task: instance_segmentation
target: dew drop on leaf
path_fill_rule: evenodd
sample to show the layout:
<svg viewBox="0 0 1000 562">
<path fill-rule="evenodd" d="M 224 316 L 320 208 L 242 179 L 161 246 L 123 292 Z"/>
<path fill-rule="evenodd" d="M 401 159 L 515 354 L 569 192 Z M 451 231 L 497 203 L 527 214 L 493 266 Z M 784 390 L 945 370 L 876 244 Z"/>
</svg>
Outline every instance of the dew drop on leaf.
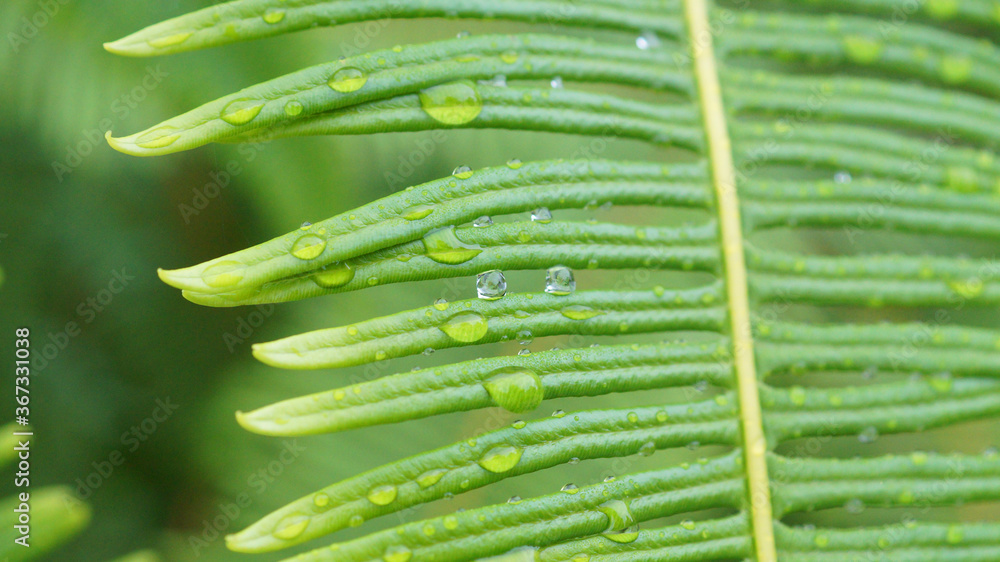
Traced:
<svg viewBox="0 0 1000 562">
<path fill-rule="evenodd" d="M 551 294 L 561 296 L 568 295 L 574 291 L 576 287 L 576 283 L 572 272 L 567 266 L 558 265 L 547 270 L 545 292 Z"/>
<path fill-rule="evenodd" d="M 537 222 L 541 224 L 547 224 L 551 222 L 553 217 L 551 212 L 548 208 L 544 207 L 539 207 L 531 212 L 531 219 L 533 222 Z"/>
<path fill-rule="evenodd" d="M 183 32 L 148 40 L 147 44 L 154 48 L 163 48 L 180 44 L 189 39 L 193 34 L 193 32 Z"/>
<path fill-rule="evenodd" d="M 514 468 L 520 460 L 524 450 L 508 445 L 500 445 L 490 449 L 477 461 L 480 466 L 489 471 L 495 473 L 501 473 L 506 472 Z"/>
<path fill-rule="evenodd" d="M 343 67 L 335 72 L 328 81 L 328 86 L 332 89 L 339 92 L 346 93 L 357 91 L 365 85 L 368 79 L 367 75 L 360 69 L 353 67 Z"/>
<path fill-rule="evenodd" d="M 462 165 L 455 168 L 452 173 L 453 176 L 459 179 L 466 179 L 470 178 L 474 173 L 470 166 Z"/>
<path fill-rule="evenodd" d="M 461 125 L 472 121 L 480 114 L 483 108 L 483 103 L 477 87 L 470 81 L 465 80 L 431 87 L 420 92 L 419 97 L 422 109 L 432 118 L 441 123 L 449 125 Z"/>
<path fill-rule="evenodd" d="M 371 503 L 382 506 L 390 504 L 396 499 L 398 492 L 397 486 L 392 485 L 384 485 L 373 488 L 368 492 L 367 497 Z"/>
<path fill-rule="evenodd" d="M 239 283 L 243 279 L 244 271 L 244 267 L 242 263 L 231 260 L 225 260 L 217 263 L 207 268 L 201 273 L 201 277 L 204 282 L 211 287 L 218 288 L 224 288 L 231 287 Z"/>
<path fill-rule="evenodd" d="M 486 300 L 497 300 L 505 296 L 507 288 L 506 278 L 501 270 L 491 270 L 478 274 L 476 285 L 478 298 Z"/>
<path fill-rule="evenodd" d="M 513 159 L 508 160 L 506 164 L 510 169 L 517 169 L 522 168 L 523 164 L 521 160 L 516 158 L 511 158 Z"/>
<path fill-rule="evenodd" d="M 607 527 L 603 532 L 603 536 L 608 539 L 618 543 L 630 543 L 634 541 L 638 538 L 639 530 L 636 520 L 627 503 L 621 500 L 611 500 L 598 506 L 598 510 L 606 516 L 608 523 Z"/>
<path fill-rule="evenodd" d="M 478 341 L 484 337 L 488 330 L 488 322 L 483 316 L 475 312 L 463 312 L 452 317 L 439 327 L 442 331 L 454 340 L 459 342 L 468 343 Z"/>
<path fill-rule="evenodd" d="M 561 487 L 560 491 L 569 494 L 575 494 L 579 492 L 579 488 L 575 484 L 569 483 Z"/>
<path fill-rule="evenodd" d="M 433 213 L 434 209 L 433 205 L 418 205 L 406 209 L 401 212 L 403 218 L 409 221 L 413 221 L 422 219 Z"/>
<path fill-rule="evenodd" d="M 309 523 L 309 518 L 301 514 L 292 514 L 285 517 L 278 522 L 272 534 L 277 538 L 287 540 L 294 539 L 303 533 Z"/>
<path fill-rule="evenodd" d="M 393 545 L 386 549 L 382 557 L 385 562 L 408 562 L 412 555 L 412 551 L 404 545 Z"/>
<path fill-rule="evenodd" d="M 163 126 L 143 134 L 137 138 L 136 145 L 142 148 L 152 149 L 165 147 L 171 145 L 180 138 L 180 134 L 175 132 L 177 129 L 171 126 Z"/>
<path fill-rule="evenodd" d="M 476 219 L 472 222 L 472 226 L 478 228 L 487 227 L 493 225 L 493 220 L 488 216 L 484 215 Z"/>
<path fill-rule="evenodd" d="M 428 232 L 422 239 L 427 257 L 439 263 L 455 265 L 469 261 L 479 255 L 482 251 L 481 247 L 464 243 L 455 235 L 455 226 L 446 226 Z"/>
<path fill-rule="evenodd" d="M 303 260 L 310 260 L 316 258 L 322 253 L 326 246 L 326 240 L 323 238 L 314 234 L 307 234 L 297 239 L 293 244 L 291 251 L 292 255 Z"/>
<path fill-rule="evenodd" d="M 273 8 L 268 8 L 263 15 L 262 18 L 266 23 L 271 24 L 275 24 L 281 22 L 284 18 L 286 14 L 284 10 Z"/>
<path fill-rule="evenodd" d="M 511 366 L 498 369 L 490 374 L 490 378 L 483 382 L 483 386 L 496 405 L 512 413 L 518 413 L 533 410 L 540 404 L 544 397 L 544 389 L 541 379 L 535 371 L 527 368 Z"/>
<path fill-rule="evenodd" d="M 256 100 L 244 100 L 235 100 L 226 105 L 220 113 L 220 118 L 227 123 L 236 126 L 245 124 L 256 118 L 264 106 L 263 102 Z"/>
<path fill-rule="evenodd" d="M 439 298 L 434 301 L 433 306 L 436 310 L 443 311 L 449 309 L 449 304 L 445 298 Z"/>
<path fill-rule="evenodd" d="M 571 305 L 562 309 L 560 312 L 564 317 L 574 320 L 586 320 L 606 313 L 603 312 L 584 305 Z"/>
</svg>

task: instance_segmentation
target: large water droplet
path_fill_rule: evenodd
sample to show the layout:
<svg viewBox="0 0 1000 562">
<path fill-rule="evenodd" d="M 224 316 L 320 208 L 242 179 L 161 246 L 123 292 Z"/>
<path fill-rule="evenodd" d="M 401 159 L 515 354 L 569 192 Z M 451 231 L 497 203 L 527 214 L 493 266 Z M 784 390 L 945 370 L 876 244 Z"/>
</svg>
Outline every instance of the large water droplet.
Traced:
<svg viewBox="0 0 1000 562">
<path fill-rule="evenodd" d="M 634 541 L 638 538 L 639 530 L 635 517 L 626 503 L 621 500 L 612 500 L 599 505 L 598 510 L 606 516 L 608 520 L 608 525 L 606 529 L 603 533 L 604 537 L 618 543 L 629 543 Z"/>
<path fill-rule="evenodd" d="M 220 113 L 220 118 L 227 123 L 236 126 L 245 124 L 255 119 L 264 106 L 264 103 L 258 100 L 243 99 L 241 100 L 235 100 L 227 104 Z"/>
<path fill-rule="evenodd" d="M 288 540 L 296 538 L 304 532 L 309 523 L 309 518 L 301 514 L 291 514 L 280 520 L 275 527 L 273 532 L 273 536 L 280 539 Z"/>
<path fill-rule="evenodd" d="M 546 280 L 545 292 L 555 295 L 567 295 L 573 292 L 576 287 L 575 279 L 571 270 L 565 266 L 559 265 L 548 269 Z"/>
<path fill-rule="evenodd" d="M 460 342 L 469 343 L 477 341 L 483 338 L 486 334 L 488 330 L 488 323 L 486 319 L 478 313 L 472 312 L 463 312 L 452 317 L 439 327 L 445 333 L 454 340 Z"/>
<path fill-rule="evenodd" d="M 541 379 L 535 371 L 524 367 L 508 366 L 492 372 L 489 379 L 483 382 L 484 387 L 496 405 L 510 412 L 517 413 L 533 410 L 540 404 L 544 397 L 544 389 Z"/>
<path fill-rule="evenodd" d="M 329 87 L 338 92 L 347 93 L 357 91 L 366 84 L 368 77 L 360 69 L 353 67 L 343 67 L 335 72 L 328 81 Z"/>
<path fill-rule="evenodd" d="M 437 262 L 452 265 L 463 263 L 472 259 L 482 252 L 482 248 L 476 245 L 466 244 L 457 238 L 454 226 L 447 226 L 430 231 L 422 238 L 427 257 Z"/>
<path fill-rule="evenodd" d="M 472 121 L 481 113 L 483 106 L 482 100 L 476 85 L 470 81 L 465 80 L 431 87 L 420 92 L 419 97 L 423 110 L 432 118 L 444 124 L 453 125 L 465 124 Z"/>
<path fill-rule="evenodd" d="M 367 495 L 368 500 L 374 504 L 382 506 L 390 504 L 396 499 L 398 492 L 397 486 L 391 485 L 383 485 L 374 488 L 369 491 Z"/>
<path fill-rule="evenodd" d="M 322 253 L 326 246 L 326 240 L 318 235 L 312 234 L 307 234 L 297 239 L 293 244 L 291 251 L 292 255 L 299 259 L 308 260 L 316 258 Z"/>
<path fill-rule="evenodd" d="M 507 445 L 501 445 L 492 448 L 486 452 L 478 462 L 478 464 L 488 471 L 495 473 L 502 473 L 511 470 L 519 461 L 523 453 L 521 449 Z"/>
<path fill-rule="evenodd" d="M 201 277 L 204 282 L 211 287 L 218 288 L 224 288 L 233 286 L 237 284 L 242 280 L 244 273 L 244 265 L 239 262 L 231 260 L 225 260 L 217 263 L 207 268 L 201 273 Z"/>
<path fill-rule="evenodd" d="M 325 288 L 336 288 L 347 284 L 353 279 L 355 272 L 348 264 L 341 262 L 336 262 L 325 266 L 312 276 L 313 281 L 318 285 Z"/>
<path fill-rule="evenodd" d="M 492 270 L 478 274 L 476 287 L 478 298 L 486 300 L 497 300 L 505 296 L 507 288 L 506 280 L 503 273 L 499 270 Z"/>
</svg>

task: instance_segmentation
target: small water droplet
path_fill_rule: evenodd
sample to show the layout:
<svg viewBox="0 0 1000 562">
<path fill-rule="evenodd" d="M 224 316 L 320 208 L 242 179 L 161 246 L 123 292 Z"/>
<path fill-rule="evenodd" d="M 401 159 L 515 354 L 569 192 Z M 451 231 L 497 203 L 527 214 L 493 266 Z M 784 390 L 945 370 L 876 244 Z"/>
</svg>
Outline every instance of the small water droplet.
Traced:
<svg viewBox="0 0 1000 562">
<path fill-rule="evenodd" d="M 408 562 L 413 554 L 410 549 L 403 545 L 395 545 L 387 548 L 382 557 L 385 562 Z"/>
<path fill-rule="evenodd" d="M 560 491 L 569 494 L 575 494 L 579 492 L 579 488 L 575 484 L 569 483 L 561 487 Z"/>
<path fill-rule="evenodd" d="M 422 353 L 424 356 L 428 356 L 432 355 L 435 351 L 434 348 L 429 347 L 425 349 L 424 349 Z"/>
<path fill-rule="evenodd" d="M 835 183 L 844 184 L 852 182 L 852 176 L 849 172 L 845 171 L 840 171 L 835 174 L 834 179 Z"/>
<path fill-rule="evenodd" d="M 427 488 L 437 483 L 449 471 L 446 469 L 434 469 L 423 473 L 416 478 L 417 484 L 422 488 Z"/>
<path fill-rule="evenodd" d="M 514 51 L 506 51 L 500 55 L 500 59 L 507 64 L 512 64 L 516 63 L 519 57 L 518 53 Z"/>
<path fill-rule="evenodd" d="M 445 298 L 439 298 L 434 301 L 433 305 L 436 310 L 443 311 L 449 309 L 449 304 Z"/>
<path fill-rule="evenodd" d="M 332 89 L 339 92 L 346 93 L 357 91 L 365 85 L 368 79 L 362 70 L 354 67 L 343 67 L 335 72 L 328 81 L 328 86 Z"/>
<path fill-rule="evenodd" d="M 265 22 L 269 24 L 275 24 L 280 22 L 284 19 L 285 15 L 285 11 L 280 9 L 274 8 L 268 8 L 265 12 L 262 17 Z"/>
<path fill-rule="evenodd" d="M 695 529 L 696 525 L 694 521 L 689 519 L 684 519 L 686 520 L 681 521 L 680 526 L 685 529 L 690 531 Z"/>
<path fill-rule="evenodd" d="M 552 214 L 548 208 L 544 207 L 539 207 L 531 212 L 531 219 L 533 222 L 537 222 L 541 224 L 549 224 L 552 220 Z"/>
<path fill-rule="evenodd" d="M 567 266 L 558 265 L 547 270 L 545 292 L 551 294 L 561 296 L 568 295 L 574 291 L 576 287 L 576 283 L 572 272 Z"/>
<path fill-rule="evenodd" d="M 523 501 L 521 497 L 516 495 L 510 497 L 507 501 L 508 504 L 515 504 L 515 505 L 520 503 Z"/>
<path fill-rule="evenodd" d="M 650 456 L 656 452 L 657 448 L 656 444 L 651 441 L 645 443 L 639 448 L 638 453 L 641 456 Z"/>
<path fill-rule="evenodd" d="M 845 503 L 844 507 L 846 511 L 852 514 L 858 514 L 862 513 L 865 509 L 865 505 L 863 501 L 857 498 L 852 498 Z"/>
<path fill-rule="evenodd" d="M 550 86 L 555 89 L 559 89 L 563 88 L 564 84 L 563 83 L 563 79 L 559 76 L 554 76 L 550 82 Z"/>
<path fill-rule="evenodd" d="M 551 415 L 551 416 L 557 418 L 561 418 L 565 416 L 566 415 L 565 411 L 564 411 L 560 409 L 556 409 Z"/>
<path fill-rule="evenodd" d="M 585 320 L 605 314 L 605 312 L 593 309 L 593 308 L 583 305 L 571 305 L 562 309 L 560 312 L 564 317 L 574 320 Z"/>
<path fill-rule="evenodd" d="M 423 219 L 433 213 L 434 209 L 433 205 L 418 205 L 409 208 L 402 211 L 402 215 L 405 220 L 412 221 Z"/>
<path fill-rule="evenodd" d="M 349 527 L 356 527 L 361 526 L 364 522 L 364 518 L 360 515 L 354 515 L 349 518 L 348 523 Z"/>
<path fill-rule="evenodd" d="M 516 335 L 516 337 L 520 345 L 530 345 L 534 339 L 533 335 L 531 331 L 527 329 L 519 331 Z"/>
<path fill-rule="evenodd" d="M 527 356 L 531 354 L 531 351 L 528 349 L 520 349 L 517 353 L 518 356 Z"/>
<path fill-rule="evenodd" d="M 491 217 L 485 215 L 476 219 L 472 222 L 472 226 L 478 228 L 492 226 L 493 224 Z"/>
<path fill-rule="evenodd" d="M 474 258 L 482 252 L 482 248 L 476 245 L 467 244 L 458 239 L 454 226 L 447 226 L 429 231 L 422 239 L 427 257 L 439 263 L 454 265 L 466 262 Z"/>
<path fill-rule="evenodd" d="M 515 158 L 511 158 L 513 159 L 508 160 L 506 164 L 510 169 L 520 169 L 523 165 L 522 160 Z"/>
<path fill-rule="evenodd" d="M 497 300 L 506 295 L 507 285 L 504 274 L 499 270 L 491 270 L 478 274 L 476 286 L 478 298 L 486 300 Z"/>
<path fill-rule="evenodd" d="M 467 179 L 473 176 L 474 171 L 468 166 L 462 165 L 455 168 L 452 173 L 453 176 L 459 179 Z"/>
<path fill-rule="evenodd" d="M 182 43 L 188 39 L 193 35 L 193 32 L 183 32 L 148 40 L 147 44 L 152 47 L 157 48 L 163 48 L 176 45 Z"/>
<path fill-rule="evenodd" d="M 317 494 L 314 498 L 314 505 L 320 508 L 325 507 L 329 504 L 330 500 L 329 496 L 322 494 Z"/>
<path fill-rule="evenodd" d="M 461 125 L 472 121 L 482 112 L 483 103 L 477 87 L 470 81 L 464 80 L 456 82 L 430 87 L 420 92 L 419 97 L 422 109 L 432 118 L 444 124 L 451 125 Z"/>
<path fill-rule="evenodd" d="M 873 426 L 868 426 L 861 431 L 858 436 L 858 440 L 862 443 L 866 443 L 866 444 L 875 442 L 878 438 L 879 434 L 877 429 Z"/>
<path fill-rule="evenodd" d="M 636 38 L 635 43 L 638 48 L 642 50 L 656 49 L 661 46 L 662 43 L 658 36 L 653 32 L 648 30 L 643 32 Z"/>
<path fill-rule="evenodd" d="M 142 148 L 152 149 L 165 147 L 171 145 L 180 138 L 180 134 L 175 132 L 177 129 L 171 126 L 163 126 L 155 129 L 144 134 L 137 138 L 136 145 Z"/>
</svg>

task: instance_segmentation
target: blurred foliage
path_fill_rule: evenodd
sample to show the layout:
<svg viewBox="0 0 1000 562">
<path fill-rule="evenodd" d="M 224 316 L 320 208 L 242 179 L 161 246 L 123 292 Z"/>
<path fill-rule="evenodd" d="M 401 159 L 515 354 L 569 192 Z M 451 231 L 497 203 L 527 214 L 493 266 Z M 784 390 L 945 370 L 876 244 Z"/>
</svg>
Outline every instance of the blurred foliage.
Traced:
<svg viewBox="0 0 1000 562">
<path fill-rule="evenodd" d="M 290 553 L 250 556 L 226 552 L 220 537 L 317 488 L 385 462 L 461 439 L 510 421 L 508 413 L 468 414 L 292 441 L 253 435 L 236 426 L 233 412 L 375 376 L 442 362 L 437 356 L 394 361 L 373 372 L 359 368 L 313 373 L 282 372 L 251 361 L 249 344 L 423 305 L 437 298 L 468 298 L 476 294 L 471 280 L 379 287 L 357 294 L 255 309 L 210 309 L 190 304 L 156 278 L 156 267 L 184 267 L 270 239 L 306 221 L 325 218 L 407 186 L 447 175 L 456 165 L 495 166 L 513 157 L 539 159 L 570 156 L 592 139 L 522 132 L 454 131 L 356 137 L 291 139 L 251 147 L 216 145 L 156 159 L 138 159 L 113 152 L 102 139 L 106 129 L 127 134 L 253 83 L 358 51 L 455 36 L 465 25 L 454 21 L 396 21 L 313 30 L 290 36 L 163 58 L 131 59 L 106 54 L 101 45 L 152 23 L 202 7 L 192 0 L 154 2 L 9 0 L 0 5 L 0 75 L 8 78 L 0 92 L 0 258 L 6 280 L 0 295 L 0 350 L 9 358 L 14 326 L 30 326 L 36 353 L 50 354 L 33 373 L 32 422 L 36 429 L 32 488 L 63 484 L 93 509 L 92 522 L 79 538 L 48 559 L 86 562 L 122 557 L 137 549 L 153 549 L 165 560 L 276 560 Z M 515 479 L 425 508 L 425 514 L 436 514 L 483 503 L 553 491 L 569 480 L 582 484 L 598 480 L 610 462 L 595 461 L 532 477 L 530 486 Z M 955 442 L 953 432 L 934 432 L 938 449 L 983 448 L 972 434 L 996 441 L 997 422 L 961 428 L 966 438 Z M 672 154 L 625 140 L 610 143 L 599 157 L 664 160 Z M 629 472 L 705 454 L 683 450 L 630 461 Z M 484 350 L 452 350 L 448 363 L 498 351 L 514 353 L 515 343 Z M 857 447 L 857 442 L 824 443 L 823 457 Z M 511 275 L 511 287 L 539 287 L 540 277 Z M 866 448 L 866 456 L 901 448 L 885 439 Z M 474 32 L 523 28 L 517 24 L 476 24 Z M 661 392 L 639 395 L 646 404 L 672 400 Z M 559 345 L 555 337 L 533 343 L 533 350 Z M 104 476 L 115 452 L 125 460 Z M 587 399 L 552 407 L 588 408 Z M 10 480 L 3 481 L 0 498 L 14 493 Z M 152 554 L 140 553 L 121 560 L 152 560 Z M 406 177 L 403 185 L 386 177 L 386 171 Z M 163 404 L 178 405 L 164 420 Z"/>
</svg>

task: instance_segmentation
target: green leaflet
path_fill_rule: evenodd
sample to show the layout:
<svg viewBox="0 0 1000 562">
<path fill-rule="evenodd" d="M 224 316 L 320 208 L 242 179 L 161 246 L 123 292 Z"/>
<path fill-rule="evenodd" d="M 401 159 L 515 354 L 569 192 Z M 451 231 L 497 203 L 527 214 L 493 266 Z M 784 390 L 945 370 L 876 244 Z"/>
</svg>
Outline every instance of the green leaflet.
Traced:
<svg viewBox="0 0 1000 562">
<path fill-rule="evenodd" d="M 534 34 L 474 36 L 372 52 L 303 70 L 222 98 L 131 136 L 110 140 L 114 148 L 136 155 L 166 154 L 212 143 L 258 142 L 292 136 L 420 131 L 439 128 L 502 128 L 625 138 L 684 150 L 681 162 L 669 164 L 578 159 L 465 169 L 215 260 L 159 274 L 192 302 L 215 307 L 281 302 L 412 281 L 472 276 L 490 270 L 605 269 L 623 272 L 696 271 L 715 279 L 690 288 L 647 286 L 585 287 L 566 295 L 513 291 L 500 299 L 447 302 L 253 346 L 255 357 L 282 368 L 307 369 L 369 364 L 436 349 L 556 335 L 619 336 L 614 344 L 496 357 L 396 374 L 283 401 L 237 415 L 245 429 L 268 435 L 308 435 L 495 407 L 528 415 L 552 399 L 652 390 L 682 393 L 680 402 L 564 413 L 504 427 L 348 478 L 291 503 L 228 538 L 230 549 L 249 552 L 278 550 L 509 477 L 592 459 L 649 455 L 662 449 L 711 444 L 721 447 L 699 460 L 509 503 L 418 521 L 307 552 L 293 560 L 484 560 L 500 562 L 748 559 L 830 561 L 881 556 L 890 560 L 995 560 L 1000 522 L 937 522 L 934 507 L 1000 499 L 1000 458 L 993 450 L 959 456 L 916 451 L 870 458 L 830 458 L 809 448 L 834 438 L 874 439 L 1000 417 L 1000 329 L 982 312 L 1000 305 L 1000 266 L 988 251 L 1000 237 L 1000 169 L 993 148 L 1000 139 L 1000 14 L 991 0 L 928 0 L 907 11 L 905 25 L 894 25 L 902 4 L 894 0 L 807 2 L 544 0 L 409 0 L 398 2 L 236 0 L 163 22 L 107 46 L 116 53 L 139 56 L 179 52 L 325 25 L 395 18 L 493 18 L 538 24 Z M 706 217 L 679 225 L 566 221 L 562 211 L 607 205 L 703 211 Z M 843 528 L 788 523 L 809 520 L 811 511 L 863 507 L 925 510 L 926 521 L 883 525 L 849 520 Z M 919 255 L 869 240 L 884 235 L 948 238 L 948 251 Z M 659 527 L 653 520 L 713 508 L 707 519 Z M 818 234 L 826 245 L 771 246 Z M 659 345 L 626 340 L 629 335 L 663 333 Z M 529 221 L 525 214 L 543 208 L 553 217 Z M 563 38 L 574 28 L 598 39 Z"/>
</svg>

